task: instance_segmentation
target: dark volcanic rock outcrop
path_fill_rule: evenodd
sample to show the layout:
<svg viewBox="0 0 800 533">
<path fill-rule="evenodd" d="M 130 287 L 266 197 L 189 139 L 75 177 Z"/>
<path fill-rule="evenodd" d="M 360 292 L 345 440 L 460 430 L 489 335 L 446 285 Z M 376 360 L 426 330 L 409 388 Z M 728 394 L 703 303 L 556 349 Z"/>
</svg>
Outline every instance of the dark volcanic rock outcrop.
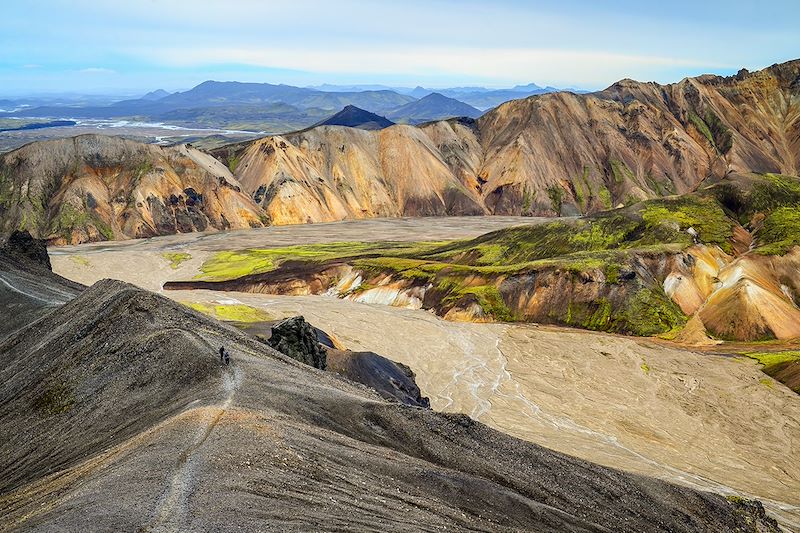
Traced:
<svg viewBox="0 0 800 533">
<path fill-rule="evenodd" d="M 251 337 L 164 298 L 119 282 L 101 281 L 65 305 L 0 341 L 0 473 L 0 528 L 7 530 L 269 530 L 404 531 L 413 530 L 690 532 L 699 531 L 778 531 L 757 507 L 737 505 L 720 496 L 591 464 L 499 433 L 463 415 L 443 414 L 386 402 L 376 394 L 329 373 L 314 371 Z M 219 365 L 216 349 L 222 341 L 234 357 L 229 367 Z"/>
<path fill-rule="evenodd" d="M 338 374 L 369 387 L 376 391 L 384 398 L 398 401 L 407 405 L 430 408 L 429 399 L 423 396 L 415 380 L 415 373 L 407 366 L 371 352 L 355 352 L 345 349 L 335 338 L 324 331 L 309 324 L 300 315 L 277 323 L 263 322 L 236 324 L 239 328 L 288 356 L 315 367 L 324 359 L 325 365 L 323 369 Z"/>
<path fill-rule="evenodd" d="M 306 322 L 303 316 L 295 316 L 282 321 L 272 326 L 271 335 L 267 342 L 271 347 L 292 358 L 308 365 L 322 370 L 326 370 L 326 352 L 320 345 L 315 328 Z"/>
<path fill-rule="evenodd" d="M 45 242 L 32 238 L 28 232 L 14 232 L 7 241 L 0 246 L 0 339 L 27 325 L 75 297 L 85 287 L 54 274 L 51 270 Z"/>
<path fill-rule="evenodd" d="M 0 254 L 8 255 L 26 258 L 52 271 L 52 269 L 47 249 L 47 244 L 45 240 L 33 238 L 28 231 L 14 231 L 5 243 L 0 246 Z"/>
</svg>

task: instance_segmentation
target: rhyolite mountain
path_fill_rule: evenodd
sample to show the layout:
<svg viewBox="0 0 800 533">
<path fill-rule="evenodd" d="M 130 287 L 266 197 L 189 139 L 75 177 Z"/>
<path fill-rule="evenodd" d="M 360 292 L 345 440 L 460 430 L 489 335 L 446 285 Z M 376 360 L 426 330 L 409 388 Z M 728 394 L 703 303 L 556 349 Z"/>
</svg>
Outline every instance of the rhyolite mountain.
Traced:
<svg viewBox="0 0 800 533">
<path fill-rule="evenodd" d="M 400 125 L 371 133 L 340 128 L 321 128 L 262 139 L 214 152 L 222 161 L 238 161 L 235 174 L 249 194 L 279 223 L 334 220 L 375 216 L 469 214 L 526 215 L 573 215 L 591 213 L 652 198 L 690 192 L 703 181 L 720 179 L 732 172 L 799 174 L 800 160 L 800 61 L 793 61 L 752 73 L 744 71 L 731 77 L 701 76 L 665 86 L 624 80 L 596 94 L 553 93 L 511 101 L 473 120 L 438 121 L 414 127 Z"/>
<path fill-rule="evenodd" d="M 8 331 L 5 319 L 0 324 L 0 472 L 0 530 L 86 531 L 90 530 L 169 531 L 407 531 L 412 530 L 690 532 L 699 531 L 778 532 L 778 526 L 759 502 L 717 495 L 589 463 L 500 433 L 464 415 L 441 413 L 388 401 L 370 388 L 291 359 L 252 337 L 161 296 L 121 282 L 104 280 L 79 291 L 41 266 L 26 267 L 10 261 L 0 288 L 0 299 L 43 307 L 43 312 Z M 233 357 L 229 366 L 219 364 L 217 350 L 223 344 Z"/>
<path fill-rule="evenodd" d="M 65 244 L 92 241 L 143 237 L 184 232 L 258 227 L 267 223 L 266 217 L 225 166 L 207 154 L 188 146 L 166 147 L 144 144 L 108 136 L 85 135 L 72 138 L 33 143 L 0 157 L 0 226 L 6 235 L 15 229 L 26 229 L 38 237 Z"/>
<path fill-rule="evenodd" d="M 352 105 L 347 105 L 340 111 L 315 125 L 316 126 L 344 126 L 369 130 L 373 130 L 382 129 L 394 125 L 394 123 L 385 117 L 375 114 Z"/>
<path fill-rule="evenodd" d="M 751 73 L 743 71 L 732 77 L 702 76 L 667 85 L 623 80 L 596 94 L 551 93 L 508 102 L 475 119 L 453 119 L 414 126 L 397 125 L 375 131 L 325 126 L 224 147 L 212 152 L 230 171 L 215 167 L 215 173 L 227 183 L 237 182 L 243 196 L 260 207 L 256 221 L 265 216 L 274 224 L 332 221 L 350 218 L 445 215 L 573 215 L 594 213 L 647 199 L 691 192 L 702 182 L 712 182 L 732 173 L 773 173 L 797 175 L 800 159 L 800 61 L 792 61 Z M 52 173 L 60 152 L 34 144 L 4 155 L 2 168 L 4 199 L 25 190 L 26 176 Z M 2 217 L 6 228 L 20 224 L 41 235 L 53 229 L 41 220 L 32 221 L 28 202 L 21 207 L 9 206 Z M 73 242 L 147 234 L 146 225 L 119 224 L 121 232 L 76 232 Z M 231 228 L 252 224 L 253 207 L 223 211 Z M 47 213 L 59 212 L 62 196 L 49 196 Z M 155 233 L 190 230 L 176 224 L 163 224 Z M 125 166 L 122 160 L 102 159 L 104 168 Z M 205 228 L 226 227 L 220 215 Z M 179 180 L 183 169 L 194 165 L 173 168 Z M 213 85 L 200 91 L 213 97 Z M 94 168 L 91 156 L 85 169 Z M 61 164 L 62 176 L 70 169 Z M 134 211 L 146 204 L 135 202 Z M 72 203 L 88 201 L 86 195 Z M 131 194 L 124 186 L 118 193 Z"/>
</svg>

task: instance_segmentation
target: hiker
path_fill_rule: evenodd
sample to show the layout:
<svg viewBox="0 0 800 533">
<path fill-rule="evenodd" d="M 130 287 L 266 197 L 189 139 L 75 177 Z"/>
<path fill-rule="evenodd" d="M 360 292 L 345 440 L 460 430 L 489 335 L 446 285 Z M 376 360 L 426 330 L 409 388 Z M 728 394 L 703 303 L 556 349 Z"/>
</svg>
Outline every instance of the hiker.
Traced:
<svg viewBox="0 0 800 533">
<path fill-rule="evenodd" d="M 222 364 L 227 365 L 229 365 L 230 359 L 230 355 L 226 349 L 222 345 L 219 349 L 220 360 Z"/>
</svg>

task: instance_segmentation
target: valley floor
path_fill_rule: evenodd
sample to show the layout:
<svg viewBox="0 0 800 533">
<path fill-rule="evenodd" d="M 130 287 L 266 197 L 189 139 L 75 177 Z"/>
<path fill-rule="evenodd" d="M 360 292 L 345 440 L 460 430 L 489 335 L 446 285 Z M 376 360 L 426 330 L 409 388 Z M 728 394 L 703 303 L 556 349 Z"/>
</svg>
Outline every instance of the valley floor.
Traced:
<svg viewBox="0 0 800 533">
<path fill-rule="evenodd" d="M 301 314 L 352 350 L 370 350 L 408 365 L 417 373 L 417 382 L 436 410 L 461 412 L 512 435 L 595 462 L 722 493 L 756 497 L 787 526 L 800 530 L 800 407 L 800 396 L 764 375 L 753 360 L 729 356 L 703 354 L 643 339 L 532 325 L 482 324 L 447 322 L 428 312 L 361 303 L 320 296 L 277 296 L 206 291 L 166 291 L 162 294 L 182 302 L 202 302 L 222 305 L 240 303 L 259 308 L 275 319 Z M 266 228 L 262 230 L 200 235 L 181 235 L 149 240 L 94 244 L 51 249 L 53 271 L 86 285 L 110 276 L 159 292 L 166 280 L 191 279 L 212 251 L 321 242 L 379 240 L 435 240 L 470 237 L 502 227 L 534 220 L 505 217 L 470 217 L 442 219 L 377 220 Z M 170 260 L 170 252 L 190 254 L 177 262 Z"/>
</svg>

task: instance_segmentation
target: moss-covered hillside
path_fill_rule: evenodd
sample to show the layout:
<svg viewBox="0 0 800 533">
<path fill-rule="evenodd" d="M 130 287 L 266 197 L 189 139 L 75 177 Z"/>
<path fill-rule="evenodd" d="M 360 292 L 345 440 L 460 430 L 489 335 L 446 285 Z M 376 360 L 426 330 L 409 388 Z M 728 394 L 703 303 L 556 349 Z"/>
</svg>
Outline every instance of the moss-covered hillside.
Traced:
<svg viewBox="0 0 800 533">
<path fill-rule="evenodd" d="M 692 277 L 694 258 L 685 250 L 697 244 L 729 258 L 748 252 L 751 240 L 756 254 L 783 254 L 800 239 L 797 226 L 800 201 L 800 179 L 774 175 L 735 176 L 710 185 L 693 194 L 644 201 L 631 206 L 583 218 L 565 218 L 543 224 L 506 228 L 471 240 L 418 243 L 339 243 L 218 253 L 203 265 L 201 279 L 211 281 L 239 280 L 233 284 L 246 290 L 250 283 L 268 287 L 276 277 L 303 282 L 303 277 L 339 265 L 347 265 L 359 273 L 359 282 L 345 289 L 345 296 L 356 297 L 377 288 L 391 286 L 399 290 L 416 289 L 424 306 L 446 316 L 507 321 L 534 321 L 637 335 L 669 334 L 679 330 L 688 319 L 675 299 L 664 292 L 667 276 Z"/>
<path fill-rule="evenodd" d="M 708 194 L 715 198 L 733 217 L 753 234 L 755 238 L 754 252 L 764 255 L 784 255 L 794 246 L 800 245 L 800 178 L 792 176 L 769 174 L 761 174 L 735 175 L 704 190 Z"/>
</svg>

